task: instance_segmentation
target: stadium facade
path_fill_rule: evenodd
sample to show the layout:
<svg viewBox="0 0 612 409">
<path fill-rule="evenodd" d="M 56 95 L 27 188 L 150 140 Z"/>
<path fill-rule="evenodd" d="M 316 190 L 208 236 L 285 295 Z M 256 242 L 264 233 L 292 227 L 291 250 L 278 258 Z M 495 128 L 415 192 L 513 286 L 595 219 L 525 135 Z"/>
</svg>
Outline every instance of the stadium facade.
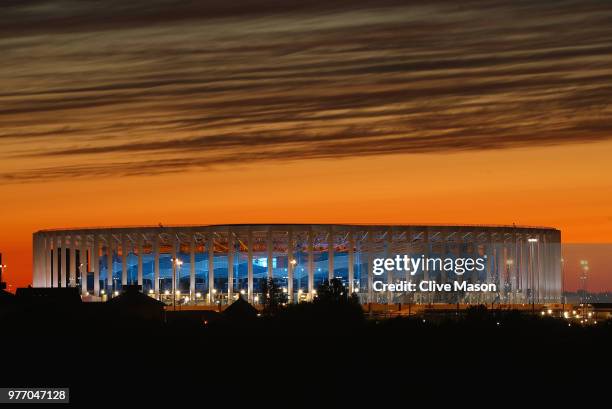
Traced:
<svg viewBox="0 0 612 409">
<path fill-rule="evenodd" d="M 126 227 L 44 230 L 33 233 L 33 286 L 38 287 L 79 287 L 83 295 L 96 299 L 106 299 L 119 293 L 123 286 L 134 284 L 142 286 L 142 291 L 166 302 L 178 299 L 180 303 L 194 305 L 228 304 L 240 294 L 255 304 L 261 301 L 263 280 L 274 279 L 287 295 L 288 303 L 313 299 L 319 284 L 331 278 L 338 278 L 364 303 L 467 303 L 498 302 L 502 304 L 559 302 L 562 296 L 561 235 L 558 229 L 539 227 L 493 226 L 378 225 L 258 224 L 253 225 L 234 225 Z M 486 268 L 482 271 L 459 275 L 441 270 L 420 271 L 415 274 L 386 272 L 383 277 L 373 274 L 373 260 L 378 257 L 405 255 L 434 256 L 449 258 L 486 257 Z M 497 285 L 496 292 L 378 292 L 373 289 L 373 282 L 382 278 L 391 283 L 433 281 L 440 284 L 452 281 Z"/>
</svg>

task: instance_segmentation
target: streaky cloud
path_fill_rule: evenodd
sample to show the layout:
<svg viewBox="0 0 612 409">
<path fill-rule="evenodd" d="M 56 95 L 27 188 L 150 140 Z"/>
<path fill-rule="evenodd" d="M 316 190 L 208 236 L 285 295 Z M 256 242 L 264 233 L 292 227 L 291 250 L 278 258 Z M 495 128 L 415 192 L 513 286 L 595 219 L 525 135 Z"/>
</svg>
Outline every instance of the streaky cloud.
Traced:
<svg viewBox="0 0 612 409">
<path fill-rule="evenodd" d="M 106 2 L 63 0 L 9 0 L 0 4 L 0 125 L 0 144 L 5 160 L 0 168 L 0 183 L 26 183 L 44 180 L 162 174 L 273 161 L 297 161 L 397 154 L 446 153 L 598 142 L 611 139 L 612 73 L 612 4 L 599 1 L 472 1 L 458 5 L 452 1 L 440 0 L 426 3 L 398 1 L 285 2 L 278 0 L 187 2 L 164 0 L 124 2 L 114 0 Z"/>
</svg>

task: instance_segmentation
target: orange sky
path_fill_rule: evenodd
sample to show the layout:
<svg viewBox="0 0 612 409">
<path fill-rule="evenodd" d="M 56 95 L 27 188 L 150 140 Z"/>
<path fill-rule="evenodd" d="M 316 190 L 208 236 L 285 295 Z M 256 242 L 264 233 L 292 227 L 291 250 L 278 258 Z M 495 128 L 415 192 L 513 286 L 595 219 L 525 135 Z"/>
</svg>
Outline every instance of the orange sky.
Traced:
<svg viewBox="0 0 612 409">
<path fill-rule="evenodd" d="M 567 0 L 561 8 L 554 2 L 517 2 L 509 0 L 475 0 L 459 7 L 455 1 L 433 0 L 423 3 L 392 0 L 302 1 L 252 0 L 191 2 L 135 0 L 107 0 L 103 9 L 95 2 L 21 0 L 0 6 L 0 249 L 8 266 L 6 277 L 13 288 L 31 282 L 31 233 L 44 228 L 117 225 L 255 223 L 275 222 L 520 224 L 552 226 L 561 229 L 564 242 L 612 243 L 612 45 L 611 4 L 595 0 Z M 607 260 L 592 271 L 594 289 L 612 289 Z"/>
<path fill-rule="evenodd" d="M 31 233 L 39 229 L 61 227 L 154 224 L 203 224 L 279 222 L 398 223 L 477 223 L 542 225 L 560 228 L 564 242 L 612 243 L 612 165 L 611 160 L 612 142 L 598 143 L 466 153 L 403 155 L 332 160 L 282 161 L 253 165 L 240 165 L 240 157 L 236 156 L 236 165 L 225 165 L 212 170 L 143 177 L 122 177 L 49 182 L 42 184 L 10 184 L 2 186 L 2 202 L 0 243 L 5 259 L 8 282 L 14 286 L 27 285 L 31 278 Z M 612 281 L 600 272 L 604 278 L 591 281 L 604 288 L 612 288 Z"/>
</svg>

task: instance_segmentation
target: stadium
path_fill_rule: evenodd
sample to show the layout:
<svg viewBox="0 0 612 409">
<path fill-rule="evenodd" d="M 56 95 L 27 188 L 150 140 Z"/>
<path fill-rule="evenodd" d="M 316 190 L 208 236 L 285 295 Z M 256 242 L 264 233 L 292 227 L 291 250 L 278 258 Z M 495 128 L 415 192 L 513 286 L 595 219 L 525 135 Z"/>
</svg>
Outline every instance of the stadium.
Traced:
<svg viewBox="0 0 612 409">
<path fill-rule="evenodd" d="M 164 302 L 195 306 L 224 306 L 241 296 L 256 305 L 262 302 L 262 287 L 269 278 L 281 287 L 289 303 L 313 300 L 320 284 L 332 278 L 340 279 L 350 293 L 355 293 L 362 304 L 429 303 L 457 303 L 542 304 L 560 302 L 562 296 L 561 233 L 555 228 L 507 226 L 366 225 L 308 224 L 254 224 L 247 225 L 163 226 L 90 228 L 41 230 L 33 234 L 33 287 L 78 287 L 83 297 L 91 301 L 103 301 L 119 294 L 125 285 L 140 285 L 143 292 Z M 484 269 L 461 274 L 440 269 L 405 272 L 395 271 L 373 274 L 373 260 L 381 257 L 392 258 L 398 255 L 450 259 L 477 257 L 486 260 Z M 374 281 L 382 279 L 389 283 L 414 283 L 429 282 L 441 284 L 453 282 L 485 285 L 498 290 L 485 292 L 453 291 L 375 291 Z"/>
</svg>

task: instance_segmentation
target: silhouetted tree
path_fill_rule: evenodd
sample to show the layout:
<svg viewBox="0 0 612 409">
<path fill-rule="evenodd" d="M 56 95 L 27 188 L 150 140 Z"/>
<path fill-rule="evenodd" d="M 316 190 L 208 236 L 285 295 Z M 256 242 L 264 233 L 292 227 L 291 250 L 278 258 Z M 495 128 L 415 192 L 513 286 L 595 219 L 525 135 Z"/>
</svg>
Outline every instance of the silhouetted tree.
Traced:
<svg viewBox="0 0 612 409">
<path fill-rule="evenodd" d="M 482 304 L 478 305 L 471 306 L 466 309 L 465 319 L 469 322 L 476 323 L 480 323 L 492 320 L 490 315 L 486 306 Z"/>
<path fill-rule="evenodd" d="M 262 291 L 263 305 L 265 314 L 270 315 L 277 313 L 280 307 L 287 302 L 288 296 L 273 278 L 269 278 L 267 279 L 262 279 L 261 282 L 260 287 Z"/>
<path fill-rule="evenodd" d="M 334 279 L 327 280 L 320 284 L 317 290 L 317 295 L 313 303 L 336 304 L 344 304 L 355 303 L 360 304 L 356 294 L 350 294 L 347 288 L 343 284 L 341 280 L 337 278 L 332 278 Z"/>
</svg>

